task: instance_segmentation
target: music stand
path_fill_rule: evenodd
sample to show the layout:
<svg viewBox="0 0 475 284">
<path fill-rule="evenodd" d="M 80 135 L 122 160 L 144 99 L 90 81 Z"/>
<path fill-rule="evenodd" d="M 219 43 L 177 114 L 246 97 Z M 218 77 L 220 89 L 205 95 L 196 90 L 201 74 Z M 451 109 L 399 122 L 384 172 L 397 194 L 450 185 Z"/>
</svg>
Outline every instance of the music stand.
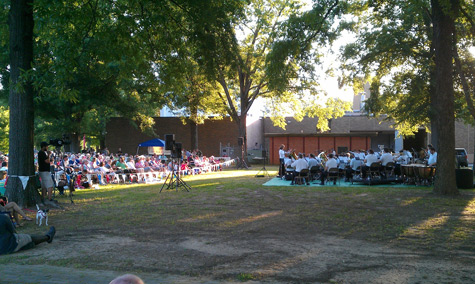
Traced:
<svg viewBox="0 0 475 284">
<path fill-rule="evenodd" d="M 265 166 L 266 164 L 267 154 L 266 150 L 263 150 L 262 153 L 263 162 L 263 166 L 256 175 L 255 177 L 269 177 L 268 171 L 267 171 Z M 262 175 L 261 173 L 262 171 Z"/>
</svg>

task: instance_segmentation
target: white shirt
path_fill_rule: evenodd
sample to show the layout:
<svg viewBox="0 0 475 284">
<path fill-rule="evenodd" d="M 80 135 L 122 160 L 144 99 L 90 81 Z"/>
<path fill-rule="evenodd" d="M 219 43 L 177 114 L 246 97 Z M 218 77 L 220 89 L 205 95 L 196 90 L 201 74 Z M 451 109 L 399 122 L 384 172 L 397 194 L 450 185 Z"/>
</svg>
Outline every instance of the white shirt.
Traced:
<svg viewBox="0 0 475 284">
<path fill-rule="evenodd" d="M 283 149 L 279 149 L 279 159 L 284 159 L 285 157 L 285 151 Z"/>
<path fill-rule="evenodd" d="M 360 159 L 360 160 L 364 160 L 365 158 L 365 153 L 363 152 L 359 152 L 361 153 L 357 153 L 357 154 Z"/>
<path fill-rule="evenodd" d="M 292 160 L 290 158 L 286 157 L 284 159 L 284 163 L 285 167 L 291 166 L 292 164 Z"/>
<path fill-rule="evenodd" d="M 336 159 L 332 158 L 328 160 L 325 164 L 325 169 L 327 170 L 331 168 L 338 168 L 338 163 Z"/>
<path fill-rule="evenodd" d="M 308 167 L 311 168 L 314 166 L 318 166 L 320 163 L 314 158 L 310 158 L 308 162 Z"/>
<path fill-rule="evenodd" d="M 348 157 L 346 156 L 341 156 L 339 159 L 339 168 L 341 169 L 345 169 L 346 165 L 348 165 Z"/>
<path fill-rule="evenodd" d="M 350 163 L 350 167 L 354 170 L 356 171 L 358 167 L 362 166 L 363 164 L 363 160 L 358 159 L 358 161 L 356 158 L 352 158 L 354 159 L 351 159 Z"/>
<path fill-rule="evenodd" d="M 380 160 L 381 160 L 381 164 L 384 166 L 386 166 L 388 162 L 393 162 L 393 157 L 391 153 L 383 153 Z"/>
<path fill-rule="evenodd" d="M 368 154 L 365 158 L 366 162 L 366 166 L 370 167 L 372 163 L 378 162 L 378 159 L 376 155 L 374 154 Z"/>
<path fill-rule="evenodd" d="M 294 162 L 293 162 L 291 166 L 296 169 L 294 170 L 297 172 L 299 172 L 303 169 L 308 169 L 308 163 L 304 160 L 306 159 L 299 159 Z"/>
<path fill-rule="evenodd" d="M 404 165 L 408 163 L 408 156 L 403 154 L 399 156 L 397 160 L 397 161 L 399 164 L 403 164 Z"/>
<path fill-rule="evenodd" d="M 428 161 L 428 165 L 436 164 L 437 162 L 437 152 L 434 152 L 434 154 L 431 154 Z"/>
</svg>

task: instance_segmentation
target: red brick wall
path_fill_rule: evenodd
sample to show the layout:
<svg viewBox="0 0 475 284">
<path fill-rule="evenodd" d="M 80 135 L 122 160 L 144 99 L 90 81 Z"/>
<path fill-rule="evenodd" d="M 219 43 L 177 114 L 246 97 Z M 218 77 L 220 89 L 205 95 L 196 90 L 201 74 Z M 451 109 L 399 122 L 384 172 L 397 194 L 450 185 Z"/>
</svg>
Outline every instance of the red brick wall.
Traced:
<svg viewBox="0 0 475 284">
<path fill-rule="evenodd" d="M 212 155 L 219 156 L 220 143 L 224 146 L 228 145 L 238 147 L 238 141 L 239 133 L 238 128 L 236 122 L 232 121 L 228 118 L 220 120 L 206 120 L 204 124 L 198 126 L 198 144 L 199 148 L 203 153 L 205 155 Z M 241 156 L 241 153 L 234 153 L 237 155 Z"/>
<path fill-rule="evenodd" d="M 355 137 L 335 137 L 336 147 L 335 146 L 335 151 L 338 152 L 338 147 L 347 147 L 348 150 L 351 150 L 350 145 L 350 139 Z"/>
<path fill-rule="evenodd" d="M 280 136 L 273 137 L 269 137 L 270 157 L 270 164 L 279 164 L 278 148 L 283 144 L 286 145 L 286 150 L 291 149 L 295 149 L 297 153 L 301 152 L 305 152 L 307 155 L 311 153 L 318 154 L 316 150 L 327 151 L 333 148 L 337 151 L 338 147 L 346 147 L 350 150 L 363 149 L 367 150 L 371 143 L 371 137 L 367 136 L 360 137 L 356 136 Z"/>
<path fill-rule="evenodd" d="M 204 124 L 198 126 L 198 145 L 203 154 L 208 156 L 212 155 L 219 156 L 220 142 L 224 146 L 228 144 L 231 146 L 237 146 L 238 128 L 236 123 L 227 118 L 220 120 L 206 120 Z M 112 152 L 116 152 L 120 146 L 124 153 L 131 153 L 135 154 L 139 143 L 155 138 L 145 134 L 133 126 L 133 125 L 127 118 L 113 118 L 107 123 L 106 146 Z M 180 118 L 170 117 L 155 118 L 154 129 L 159 138 L 164 140 L 165 134 L 175 134 L 175 142 L 181 142 L 184 149 L 191 149 L 191 144 L 192 132 L 190 124 L 184 125 Z M 140 148 L 140 154 L 146 153 L 147 148 Z"/>
<path fill-rule="evenodd" d="M 279 154 L 278 154 L 280 146 L 283 144 L 287 147 L 285 148 L 286 152 L 289 148 L 288 149 L 287 137 L 271 137 L 270 140 L 270 147 L 269 151 L 270 161 L 271 164 L 279 164 Z"/>
<path fill-rule="evenodd" d="M 362 149 L 363 150 L 367 150 L 367 141 L 367 137 L 352 137 L 351 144 L 351 149 L 349 150 L 358 150 Z M 371 145 L 370 142 L 368 145 Z"/>
<path fill-rule="evenodd" d="M 335 137 L 319 137 L 320 139 L 320 150 L 325 151 L 327 151 L 335 147 L 334 142 Z"/>
<path fill-rule="evenodd" d="M 305 153 L 308 154 L 312 153 L 314 154 L 318 154 L 317 152 L 319 149 L 319 137 L 305 137 Z"/>
<path fill-rule="evenodd" d="M 295 150 L 296 153 L 303 152 L 304 150 L 304 137 L 289 137 L 289 144 L 287 148 Z"/>
</svg>

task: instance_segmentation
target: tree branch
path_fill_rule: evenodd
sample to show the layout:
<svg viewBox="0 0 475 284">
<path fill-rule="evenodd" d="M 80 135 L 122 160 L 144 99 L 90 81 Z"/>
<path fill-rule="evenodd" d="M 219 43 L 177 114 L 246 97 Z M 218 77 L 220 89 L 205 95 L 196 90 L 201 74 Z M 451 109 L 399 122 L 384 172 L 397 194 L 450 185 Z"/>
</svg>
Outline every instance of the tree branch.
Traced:
<svg viewBox="0 0 475 284">
<path fill-rule="evenodd" d="M 454 59 L 457 72 L 460 78 L 462 83 L 463 91 L 467 104 L 469 111 L 475 121 L 475 107 L 473 103 L 473 99 L 470 93 L 470 89 L 463 70 L 460 60 L 458 52 L 456 47 L 454 47 L 453 54 Z"/>
<path fill-rule="evenodd" d="M 255 89 L 253 93 L 249 99 L 248 102 L 245 112 L 246 113 L 248 112 L 251 107 L 253 103 L 257 97 L 259 95 L 267 93 L 268 92 L 260 92 L 261 88 L 262 88 L 268 85 L 266 84 L 268 83 L 264 83 L 262 80 L 258 85 L 253 87 Z"/>
<path fill-rule="evenodd" d="M 225 81 L 224 76 L 222 73 L 222 70 L 219 70 L 219 76 L 218 81 L 221 85 L 223 88 L 226 95 L 227 103 L 228 106 L 230 110 L 230 114 L 232 117 L 237 119 L 238 118 L 238 114 L 235 107 L 230 94 L 229 90 Z M 222 97 L 223 96 L 219 93 L 220 96 Z"/>
<path fill-rule="evenodd" d="M 320 33 L 323 26 L 323 24 L 325 21 L 329 16 L 333 9 L 335 9 L 338 4 L 339 4 L 339 0 L 336 0 L 333 4 L 328 10 L 322 19 L 320 23 L 320 27 L 315 31 L 306 39 L 306 43 L 312 42 L 314 38 Z"/>
</svg>

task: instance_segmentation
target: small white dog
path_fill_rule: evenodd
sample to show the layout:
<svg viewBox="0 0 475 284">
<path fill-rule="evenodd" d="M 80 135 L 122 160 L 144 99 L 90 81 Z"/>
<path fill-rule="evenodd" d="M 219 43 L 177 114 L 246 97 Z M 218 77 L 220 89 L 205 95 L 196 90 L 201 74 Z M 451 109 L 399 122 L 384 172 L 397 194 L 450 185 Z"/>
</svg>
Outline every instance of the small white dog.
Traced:
<svg viewBox="0 0 475 284">
<path fill-rule="evenodd" d="M 36 225 L 37 223 L 40 227 L 42 224 L 42 220 L 45 219 L 45 225 L 48 225 L 48 214 L 49 209 L 43 210 L 41 210 L 37 204 L 36 206 L 38 210 L 36 216 Z"/>
</svg>

